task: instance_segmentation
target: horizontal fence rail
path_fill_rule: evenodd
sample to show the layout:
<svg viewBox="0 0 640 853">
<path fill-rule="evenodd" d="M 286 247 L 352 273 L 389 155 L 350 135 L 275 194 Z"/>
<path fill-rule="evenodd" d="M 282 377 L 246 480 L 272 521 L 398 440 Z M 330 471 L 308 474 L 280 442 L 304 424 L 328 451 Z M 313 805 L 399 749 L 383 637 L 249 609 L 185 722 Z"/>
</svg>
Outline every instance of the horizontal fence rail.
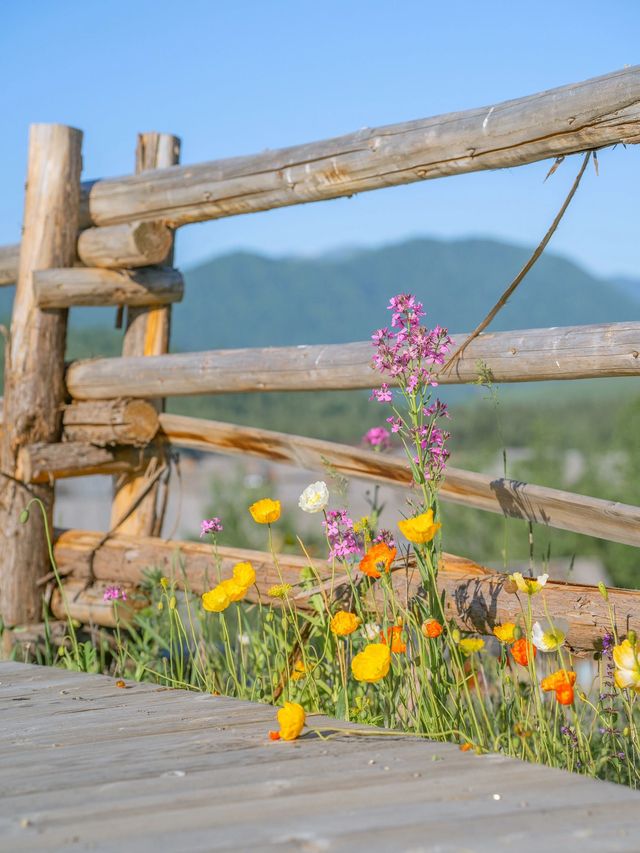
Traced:
<svg viewBox="0 0 640 853">
<path fill-rule="evenodd" d="M 108 226 L 137 221 L 155 221 L 171 227 L 291 205 L 352 195 L 359 192 L 481 170 L 505 168 L 610 145 L 640 142 L 640 66 L 635 66 L 597 78 L 489 106 L 360 131 L 340 137 L 257 154 L 145 172 L 138 175 L 85 182 L 82 187 L 81 227 Z M 0 285 L 15 281 L 20 246 L 0 247 Z M 116 251 L 102 252 L 108 265 L 121 250 L 120 240 Z M 99 233 L 87 239 L 102 245 Z"/>
<path fill-rule="evenodd" d="M 135 270 L 79 267 L 71 269 L 52 269 L 33 272 L 33 280 L 36 302 L 39 308 L 66 308 L 74 306 L 98 306 L 127 305 L 132 307 L 165 305 L 181 301 L 184 291 L 183 277 L 177 270 L 166 267 L 154 267 Z"/>
<path fill-rule="evenodd" d="M 101 180 L 84 188 L 84 223 L 106 225 L 140 219 L 160 219 L 173 226 L 290 205 L 339 197 L 373 189 L 481 170 L 515 166 L 597 147 L 640 140 L 640 67 L 636 66 L 598 78 L 490 106 L 392 125 L 361 130 L 346 136 L 243 157 L 148 172 L 138 176 Z"/>
<path fill-rule="evenodd" d="M 68 368 L 66 380 L 69 393 L 76 399 L 108 399 L 120 396 L 156 397 L 266 391 L 331 390 L 367 388 L 380 384 L 382 378 L 371 366 L 373 347 L 369 341 L 346 344 L 218 350 L 206 352 L 171 354 L 156 357 L 102 358 L 75 362 Z M 479 363 L 486 364 L 494 382 L 516 382 L 638 375 L 640 371 L 640 322 L 610 324 L 489 333 L 475 338 L 453 368 L 438 375 L 440 384 L 472 383 L 478 381 Z M 467 333 L 453 336 L 457 343 L 463 343 Z"/>
<path fill-rule="evenodd" d="M 71 584 L 72 595 L 67 596 L 72 618 L 86 619 L 88 607 L 94 607 L 94 619 L 104 618 L 113 620 L 113 607 L 109 614 L 92 591 L 83 592 L 83 585 L 91 575 L 100 582 L 140 585 L 150 565 L 158 568 L 166 575 L 173 575 L 178 585 L 200 594 L 219 580 L 213 569 L 210 546 L 199 542 L 170 541 L 157 538 L 114 535 L 103 543 L 104 533 L 68 529 L 57 536 L 54 550 L 60 572 Z M 597 587 L 549 581 L 542 595 L 531 598 L 533 619 L 545 619 L 546 612 L 561 613 L 569 624 L 566 644 L 578 654 L 593 652 L 605 632 L 611 630 L 610 606 L 619 634 L 625 634 L 640 605 L 640 591 L 609 589 L 609 603 L 605 602 Z M 443 554 L 438 579 L 439 588 L 446 593 L 447 618 L 453 619 L 465 630 L 488 634 L 496 624 L 521 619 L 522 605 L 517 596 L 504 590 L 506 576 L 454 555 Z M 278 571 L 269 553 L 220 547 L 221 578 L 230 578 L 234 563 L 249 560 L 256 570 L 257 582 L 248 592 L 247 601 L 279 604 L 266 596 L 269 587 L 282 581 L 292 584 L 291 596 L 298 607 L 305 609 L 313 589 L 305 591 L 300 586 L 300 571 L 310 563 L 306 558 L 280 554 Z M 407 600 L 419 592 L 419 578 L 415 565 L 393 571 L 393 583 L 400 600 Z M 320 559 L 313 563 L 326 593 L 334 582 L 347 585 L 346 576 L 332 576 L 330 566 Z M 54 615 L 64 619 L 63 605 L 59 597 L 52 602 Z M 383 605 L 381 599 L 370 603 L 372 608 Z M 383 590 L 376 584 L 377 595 L 384 596 Z"/>
<path fill-rule="evenodd" d="M 403 487 L 409 487 L 413 479 L 404 459 L 322 440 L 231 424 L 163 413 L 159 415 L 160 436 L 173 447 L 257 457 L 314 471 L 326 472 L 329 468 L 347 476 Z M 441 500 L 543 525 L 640 547 L 640 508 L 555 489 L 449 467 L 439 493 Z M 72 439 L 62 443 L 33 445 L 23 448 L 19 457 L 17 475 L 26 481 L 36 483 L 91 474 L 131 474 L 142 471 L 155 450 L 151 446 L 141 451 L 133 448 L 96 446 L 96 439 L 112 435 L 103 425 L 94 423 L 95 415 L 81 423 L 75 410 L 97 404 L 78 404 L 65 409 L 65 437 Z M 148 425 L 144 422 L 137 431 L 130 423 L 127 441 L 132 444 Z M 76 440 L 83 432 L 92 437 L 93 443 Z"/>
</svg>

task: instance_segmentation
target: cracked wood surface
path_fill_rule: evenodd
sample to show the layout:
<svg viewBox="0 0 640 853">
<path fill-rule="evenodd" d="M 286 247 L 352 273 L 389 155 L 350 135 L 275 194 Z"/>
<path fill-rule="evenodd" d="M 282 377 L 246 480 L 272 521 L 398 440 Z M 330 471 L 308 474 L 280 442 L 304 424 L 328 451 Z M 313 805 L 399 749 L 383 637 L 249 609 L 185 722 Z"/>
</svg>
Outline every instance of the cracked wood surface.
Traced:
<svg viewBox="0 0 640 853">
<path fill-rule="evenodd" d="M 637 852 L 640 795 L 628 789 L 493 754 L 461 753 L 456 746 L 412 738 L 339 735 L 327 742 L 309 732 L 296 742 L 270 742 L 267 732 L 276 725 L 272 706 L 130 682 L 120 689 L 111 678 L 14 663 L 0 663 L 0 712 L 4 721 L 0 752 L 0 850 L 7 853 L 73 850 L 190 853 L 197 851 L 397 851 L 492 853 L 503 850 L 536 853 L 563 849 L 564 853 Z M 309 717 L 310 726 L 326 731 L 347 725 L 324 717 Z"/>
</svg>

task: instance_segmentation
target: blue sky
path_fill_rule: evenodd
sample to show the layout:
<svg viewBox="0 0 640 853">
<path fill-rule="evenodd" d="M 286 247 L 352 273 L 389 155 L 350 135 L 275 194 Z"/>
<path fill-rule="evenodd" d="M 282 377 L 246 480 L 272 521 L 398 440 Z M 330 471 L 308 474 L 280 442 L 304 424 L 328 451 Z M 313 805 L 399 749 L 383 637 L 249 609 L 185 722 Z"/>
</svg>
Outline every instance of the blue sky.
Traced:
<svg viewBox="0 0 640 853">
<path fill-rule="evenodd" d="M 182 136 L 184 164 L 325 138 L 357 129 L 488 104 L 603 74 L 639 62 L 640 4 L 635 0 L 539 2 L 387 2 L 352 0 L 315 2 L 166 0 L 4 0 L 0 14 L 0 112 L 5 120 L 0 142 L 0 244 L 19 239 L 28 127 L 31 122 L 63 122 L 83 129 L 86 178 L 130 173 L 137 131 L 162 130 Z M 574 178 L 579 162 L 573 157 L 548 182 L 542 183 L 549 164 L 463 176 L 363 194 L 357 197 L 189 226 L 178 233 L 177 262 L 183 266 L 237 247 L 274 254 L 315 253 L 344 245 L 374 245 L 421 234 L 446 237 L 484 235 L 532 245 L 542 236 Z M 640 277 L 637 200 L 640 177 L 640 151 L 633 147 L 600 153 L 600 177 L 590 171 L 551 246 L 602 275 L 622 274 Z"/>
</svg>

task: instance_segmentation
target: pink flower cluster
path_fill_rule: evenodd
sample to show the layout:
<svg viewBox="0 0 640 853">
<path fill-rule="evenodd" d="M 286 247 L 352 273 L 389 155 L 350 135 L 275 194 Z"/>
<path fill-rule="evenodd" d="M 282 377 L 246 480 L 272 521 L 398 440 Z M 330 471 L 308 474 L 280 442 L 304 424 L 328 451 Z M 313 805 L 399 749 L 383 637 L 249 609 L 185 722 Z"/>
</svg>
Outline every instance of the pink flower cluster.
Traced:
<svg viewBox="0 0 640 853">
<path fill-rule="evenodd" d="M 416 465 L 424 462 L 425 476 L 439 478 L 444 472 L 450 453 L 446 446 L 446 442 L 451 434 L 435 426 L 432 420 L 431 425 L 422 427 L 417 430 L 417 435 L 421 449 L 424 453 L 423 459 L 414 458 Z"/>
<path fill-rule="evenodd" d="M 103 594 L 103 601 L 116 601 L 120 600 L 125 601 L 127 600 L 127 596 L 124 590 L 117 586 L 107 586 Z"/>
<path fill-rule="evenodd" d="M 363 544 L 360 537 L 355 533 L 353 521 L 348 515 L 346 510 L 332 510 L 327 512 L 326 519 L 323 523 L 330 548 L 329 559 L 347 559 L 363 554 Z"/>
<path fill-rule="evenodd" d="M 414 393 L 418 388 L 437 385 L 434 376 L 433 365 L 443 365 L 448 350 L 452 343 L 447 330 L 437 325 L 432 331 L 421 325 L 420 320 L 425 314 L 422 304 L 409 294 L 401 294 L 391 298 L 388 308 L 392 313 L 391 328 L 399 330 L 395 333 L 386 327 L 378 330 L 372 335 L 373 344 L 376 348 L 376 353 L 373 358 L 373 365 L 380 373 L 398 381 L 403 391 Z M 392 402 L 392 394 L 388 383 L 382 383 L 381 388 L 373 390 L 371 399 L 381 402 Z"/>
<path fill-rule="evenodd" d="M 391 444 L 389 431 L 383 427 L 373 427 L 366 432 L 362 439 L 363 443 L 381 451 L 389 448 Z"/>
<path fill-rule="evenodd" d="M 217 516 L 212 518 L 201 521 L 201 525 L 200 538 L 208 534 L 213 534 L 223 531 L 223 526 L 221 520 Z"/>
</svg>

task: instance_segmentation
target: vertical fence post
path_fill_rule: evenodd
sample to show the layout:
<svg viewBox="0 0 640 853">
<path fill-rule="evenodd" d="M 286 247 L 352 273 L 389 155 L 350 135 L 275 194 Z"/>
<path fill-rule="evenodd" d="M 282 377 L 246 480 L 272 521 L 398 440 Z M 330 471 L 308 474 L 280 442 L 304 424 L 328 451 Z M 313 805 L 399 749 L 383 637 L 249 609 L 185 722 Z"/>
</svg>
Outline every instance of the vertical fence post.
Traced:
<svg viewBox="0 0 640 853">
<path fill-rule="evenodd" d="M 171 310 L 170 305 L 144 308 L 129 308 L 123 346 L 123 356 L 145 356 L 165 354 L 169 349 Z M 152 169 L 169 167 L 178 163 L 180 154 L 180 138 L 168 134 L 146 133 L 139 135 L 136 153 L 136 173 Z M 162 526 L 164 511 L 159 503 L 160 483 L 156 483 L 142 499 L 135 509 L 117 529 L 120 533 L 134 535 L 160 535 Z M 147 476 L 163 463 L 163 455 L 150 459 L 146 475 L 130 476 L 124 475 L 116 479 L 111 520 L 112 527 L 135 499 L 147 482 Z M 163 410 L 164 401 L 159 399 L 155 403 L 159 411 Z M 164 263 L 171 265 L 173 261 L 173 249 Z"/>
<path fill-rule="evenodd" d="M 28 524 L 20 524 L 19 515 L 31 497 L 39 497 L 45 505 L 51 522 L 54 497 L 53 484 L 29 486 L 15 479 L 17 453 L 22 446 L 36 442 L 54 442 L 60 439 L 62 407 L 65 397 L 64 374 L 67 309 L 40 310 L 35 303 L 32 275 L 34 270 L 72 266 L 75 261 L 79 213 L 82 132 L 66 126 L 38 124 L 30 127 L 26 190 L 19 272 L 14 301 L 10 335 L 6 345 L 3 427 L 0 456 L 0 613 L 7 626 L 39 620 L 42 612 L 42 589 L 36 582 L 49 571 L 46 538 L 40 512 L 33 512 Z"/>
</svg>

